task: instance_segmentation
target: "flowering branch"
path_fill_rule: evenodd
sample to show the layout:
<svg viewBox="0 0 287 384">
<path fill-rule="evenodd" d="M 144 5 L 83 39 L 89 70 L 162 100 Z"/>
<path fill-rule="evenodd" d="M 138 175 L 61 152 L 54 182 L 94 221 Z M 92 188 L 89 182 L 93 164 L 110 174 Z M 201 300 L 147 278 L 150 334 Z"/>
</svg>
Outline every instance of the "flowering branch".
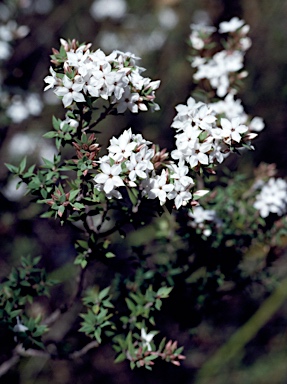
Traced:
<svg viewBox="0 0 287 384">
<path fill-rule="evenodd" d="M 120 277 L 113 279 L 110 285 L 101 290 L 97 285 L 84 291 L 84 277 L 93 260 L 103 261 L 111 268 L 110 259 L 116 257 L 117 248 L 113 243 L 116 232 L 123 238 L 126 225 L 133 225 L 135 229 L 142 227 L 156 216 L 169 211 L 168 226 L 173 228 L 173 236 L 162 228 L 155 234 L 166 243 L 168 237 L 173 252 L 173 243 L 176 233 L 174 221 L 182 214 L 185 222 L 180 228 L 184 239 L 191 239 L 192 228 L 199 233 L 203 239 L 221 245 L 221 236 L 225 240 L 223 222 L 213 209 L 204 209 L 197 201 L 208 193 L 204 183 L 207 176 L 214 175 L 218 166 L 232 153 L 239 153 L 246 149 L 253 149 L 252 141 L 264 126 L 260 118 L 251 119 L 244 111 L 240 100 L 235 98 L 241 79 L 247 74 L 243 70 L 243 57 L 250 44 L 247 36 L 248 28 L 243 21 L 233 19 L 227 23 L 221 23 L 217 32 L 223 37 L 224 42 L 215 47 L 213 40 L 215 29 L 210 27 L 194 26 L 190 38 L 194 56 L 191 65 L 194 69 L 194 80 L 200 88 L 203 84 L 204 102 L 196 100 L 196 92 L 184 103 L 176 106 L 176 114 L 171 124 L 175 134 L 175 146 L 170 153 L 128 128 L 116 137 L 111 137 L 105 155 L 101 155 L 101 148 L 94 128 L 110 114 L 137 113 L 148 110 L 155 111 L 160 108 L 155 102 L 155 92 L 161 83 L 142 76 L 143 68 L 137 65 L 138 56 L 116 50 L 107 55 L 100 49 L 93 51 L 90 44 L 81 44 L 74 40 L 62 40 L 59 50 L 53 49 L 50 73 L 44 80 L 46 84 L 45 90 L 52 89 L 61 100 L 66 111 L 65 120 L 53 118 L 53 130 L 47 133 L 44 137 L 54 139 L 58 152 L 53 161 L 45 160 L 43 166 L 26 168 L 26 160 L 21 162 L 19 167 L 8 165 L 9 169 L 26 183 L 28 191 L 37 197 L 37 203 L 45 205 L 48 209 L 42 216 L 59 218 L 62 224 L 75 223 L 80 230 L 79 239 L 74 243 L 77 254 L 75 263 L 81 267 L 75 292 L 71 300 L 43 321 L 42 325 L 50 325 L 82 298 L 84 309 L 80 330 L 93 340 L 80 350 L 69 354 L 66 358 L 74 359 L 82 356 L 106 340 L 111 340 L 117 355 L 116 362 L 128 359 L 132 368 L 136 366 L 150 369 L 155 359 L 159 358 L 178 366 L 184 357 L 176 341 L 162 340 L 158 347 L 154 341 L 157 331 L 147 331 L 156 324 L 152 313 L 161 309 L 163 299 L 168 298 L 174 283 L 173 276 L 165 268 L 186 277 L 195 265 L 174 266 L 170 260 L 153 271 L 147 269 L 145 260 L 139 259 L 138 280 L 119 273 Z M 269 212 L 278 212 L 283 204 L 286 210 L 286 201 L 267 207 L 262 202 L 266 190 L 262 188 L 262 194 L 257 197 L 253 207 L 259 209 L 262 217 L 267 216 Z M 19 344 L 14 351 L 17 355 L 51 357 L 60 357 Z M 30 329 L 18 319 L 13 332 L 24 333 Z M 223 273 L 215 271 L 211 277 L 218 285 Z M 107 105 L 101 113 L 95 106 L 98 101 L 104 101 Z M 208 196 L 210 202 L 216 204 L 218 190 Z M 66 158 L 70 152 L 61 150 L 66 146 L 73 149 L 73 156 Z M 282 182 L 271 181 L 275 186 L 285 188 Z M 220 234 L 213 242 L 213 233 Z M 152 280 L 158 274 L 158 280 Z"/>
</svg>

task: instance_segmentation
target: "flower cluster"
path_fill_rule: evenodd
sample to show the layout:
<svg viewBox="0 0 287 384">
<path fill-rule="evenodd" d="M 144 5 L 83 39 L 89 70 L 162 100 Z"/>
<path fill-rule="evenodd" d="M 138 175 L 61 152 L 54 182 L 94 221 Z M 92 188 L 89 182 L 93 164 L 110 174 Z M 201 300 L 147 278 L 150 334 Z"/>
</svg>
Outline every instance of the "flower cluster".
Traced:
<svg viewBox="0 0 287 384">
<path fill-rule="evenodd" d="M 268 182 L 262 186 L 260 193 L 256 196 L 256 200 L 253 205 L 256 210 L 258 210 L 261 217 L 266 218 L 270 213 L 274 213 L 281 216 L 287 212 L 287 183 L 284 179 L 280 178 L 275 179 L 274 176 L 268 180 Z"/>
<path fill-rule="evenodd" d="M 29 32 L 29 28 L 26 26 L 20 26 L 13 20 L 9 20 L 9 12 L 7 8 L 8 20 L 2 20 L 2 18 L 0 15 L 0 60 L 7 60 L 13 52 L 11 45 L 15 40 L 20 39 L 26 36 Z"/>
<path fill-rule="evenodd" d="M 109 0 L 111 1 L 107 2 L 104 0 L 95 0 L 92 4 L 90 10 L 90 12 L 92 16 L 95 20 L 102 20 L 106 18 L 108 18 L 116 20 L 122 19 L 125 15 L 127 11 L 127 5 L 125 1 L 126 0 Z"/>
<path fill-rule="evenodd" d="M 108 198 L 114 197 L 118 199 L 122 198 L 122 195 L 118 189 L 120 187 L 136 188 L 141 192 L 141 196 L 150 199 L 159 199 L 161 205 L 165 204 L 167 199 L 174 200 L 176 208 L 186 204 L 192 197 L 191 189 L 194 185 L 194 180 L 188 175 L 189 169 L 181 160 L 177 164 L 166 161 L 167 157 L 166 151 L 156 152 L 155 146 L 150 142 L 145 140 L 141 134 L 133 134 L 129 128 L 118 138 L 113 137 L 110 141 L 110 145 L 107 149 L 109 153 L 99 159 L 100 167 L 100 172 L 94 177 L 96 190 L 104 191 Z"/>
<path fill-rule="evenodd" d="M 128 108 L 131 112 L 136 113 L 140 110 L 147 111 L 149 106 L 151 110 L 158 110 L 159 106 L 154 102 L 155 96 L 154 91 L 159 87 L 160 81 L 153 81 L 140 75 L 145 70 L 135 64 L 139 58 L 129 52 L 125 53 L 120 51 L 114 50 L 110 55 L 106 55 L 100 48 L 94 52 L 89 50 L 91 44 L 80 45 L 74 41 L 70 42 L 61 39 L 61 47 L 60 52 L 54 49 L 53 62 L 55 69 L 50 67 L 50 76 L 45 77 L 44 81 L 47 83 L 45 90 L 55 87 L 54 92 L 57 96 L 62 97 L 63 106 L 67 108 L 75 103 L 85 103 L 89 97 L 92 102 L 100 98 L 107 100 L 116 107 L 118 113 L 124 113 Z"/>
<path fill-rule="evenodd" d="M 0 61 L 1 65 L 0 70 L 0 112 L 3 111 L 6 116 L 15 123 L 19 123 L 21 122 L 30 116 L 38 116 L 42 110 L 42 103 L 39 96 L 34 93 L 23 95 L 22 91 L 21 94 L 17 94 L 18 91 L 16 87 L 13 89 L 13 93 L 8 89 L 10 87 L 4 86 L 7 74 L 11 74 L 9 70 L 9 66 L 7 62 L 13 53 L 13 46 L 15 45 L 16 41 L 26 37 L 29 32 L 29 28 L 24 25 L 20 25 L 14 20 L 17 10 L 13 7 L 12 2 L 5 4 L 1 2 L 0 7 Z"/>
<path fill-rule="evenodd" d="M 20 95 L 16 95 L 12 96 L 10 100 L 8 98 L 6 101 L 7 108 L 6 111 L 7 116 L 15 123 L 20 123 L 24 120 L 31 116 L 39 116 L 43 109 L 43 104 L 41 99 L 39 95 L 35 93 L 29 93 L 24 97 Z"/>
<path fill-rule="evenodd" d="M 227 34 L 228 36 L 222 49 L 211 56 L 207 56 L 210 54 L 209 46 L 211 39 L 211 35 L 217 30 L 212 27 L 208 27 L 204 25 L 191 25 L 192 31 L 190 38 L 190 42 L 193 49 L 198 54 L 193 57 L 191 65 L 196 69 L 194 76 L 194 80 L 199 81 L 205 79 L 209 81 L 210 85 L 216 92 L 217 96 L 222 97 L 231 92 L 236 94 L 236 87 L 233 87 L 234 83 L 247 75 L 246 71 L 242 71 L 243 67 L 243 62 L 245 51 L 250 47 L 251 43 L 250 39 L 246 35 L 249 30 L 249 26 L 242 21 L 235 17 L 228 22 L 224 22 L 220 23 L 218 32 L 221 34 Z"/>
<path fill-rule="evenodd" d="M 214 102 L 210 105 L 217 115 L 223 116 L 230 120 L 235 117 L 240 118 L 240 123 L 248 126 L 250 132 L 258 132 L 262 131 L 264 127 L 264 123 L 262 118 L 257 116 L 251 119 L 245 112 L 242 104 L 240 99 L 235 99 L 233 94 L 228 93 L 224 99 Z"/>
<path fill-rule="evenodd" d="M 222 226 L 222 222 L 221 220 L 217 215 L 215 210 L 207 210 L 205 209 L 201 206 L 195 206 L 191 212 L 191 210 L 188 212 L 188 216 L 192 219 L 188 223 L 191 227 L 199 230 L 205 237 L 209 237 L 212 233 L 212 231 L 213 227 L 214 227 L 218 228 Z"/>
<path fill-rule="evenodd" d="M 171 157 L 176 160 L 185 161 L 190 167 L 197 171 L 201 166 L 208 167 L 218 163 L 222 163 L 227 154 L 234 148 L 240 148 L 244 143 L 248 143 L 255 135 L 251 136 L 248 132 L 248 127 L 241 123 L 240 117 L 234 117 L 230 120 L 226 118 L 217 119 L 215 111 L 212 109 L 212 105 L 207 105 L 202 102 L 196 102 L 191 96 L 185 105 L 180 104 L 176 107 L 177 113 L 171 126 L 179 132 L 176 136 L 176 149 L 171 152 Z"/>
</svg>

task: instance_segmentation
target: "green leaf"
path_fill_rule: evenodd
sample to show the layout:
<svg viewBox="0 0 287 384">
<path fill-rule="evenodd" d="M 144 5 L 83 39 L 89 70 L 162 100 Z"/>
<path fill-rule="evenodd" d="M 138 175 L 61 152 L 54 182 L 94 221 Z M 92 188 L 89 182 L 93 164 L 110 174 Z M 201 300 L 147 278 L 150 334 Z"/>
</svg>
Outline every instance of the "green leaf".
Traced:
<svg viewBox="0 0 287 384">
<path fill-rule="evenodd" d="M 131 312 L 134 312 L 136 309 L 136 307 L 132 300 L 128 298 L 125 299 L 125 300 L 127 304 L 127 305 Z"/>
<path fill-rule="evenodd" d="M 158 355 L 154 355 L 156 354 L 152 355 L 149 355 L 145 357 L 145 361 L 149 361 L 154 360 L 158 358 Z"/>
<path fill-rule="evenodd" d="M 133 188 L 130 188 L 126 187 L 128 194 L 129 198 L 132 203 L 134 207 L 137 203 L 138 201 L 138 193 L 139 193 L 137 189 Z"/>
<path fill-rule="evenodd" d="M 64 205 L 60 205 L 62 206 L 58 207 L 58 215 L 61 217 L 63 214 L 65 210 L 65 206 Z"/>
<path fill-rule="evenodd" d="M 43 137 L 48 139 L 53 138 L 59 135 L 57 134 L 59 133 L 52 131 L 50 131 L 46 133 L 43 135 Z"/>
<path fill-rule="evenodd" d="M 94 336 L 98 342 L 100 344 L 102 340 L 101 339 L 101 329 L 99 326 L 94 333 Z"/>
<path fill-rule="evenodd" d="M 167 298 L 172 290 L 174 288 L 170 287 L 161 287 L 157 292 L 157 296 L 161 297 L 162 298 Z"/>
<path fill-rule="evenodd" d="M 24 171 L 26 166 L 26 162 L 27 160 L 26 155 L 21 162 L 19 166 L 19 172 L 21 175 Z"/>
<path fill-rule="evenodd" d="M 164 337 L 160 343 L 159 347 L 158 348 L 158 352 L 162 352 L 164 348 L 166 342 L 166 338 Z"/>
<path fill-rule="evenodd" d="M 114 361 L 115 363 L 119 363 L 124 361 L 126 358 L 126 356 L 124 352 L 121 353 L 121 354 L 117 356 L 117 357 Z"/>
<path fill-rule="evenodd" d="M 54 115 L 52 118 L 52 124 L 55 130 L 59 130 L 60 128 L 60 126 L 61 120 L 56 118 Z"/>
<path fill-rule="evenodd" d="M 99 299 L 102 300 L 107 296 L 108 296 L 110 290 L 110 286 L 107 287 L 101 291 L 100 291 L 99 295 Z"/>
<path fill-rule="evenodd" d="M 77 196 L 80 190 L 78 189 L 76 190 L 74 190 L 70 191 L 69 200 L 69 201 L 73 201 Z"/>
<path fill-rule="evenodd" d="M 5 165 L 11 173 L 17 174 L 18 172 L 18 167 L 15 166 L 11 164 L 5 163 Z"/>
<path fill-rule="evenodd" d="M 40 191 L 41 195 L 44 199 L 46 199 L 48 194 L 46 190 L 45 189 L 41 189 Z"/>
<path fill-rule="evenodd" d="M 159 310 L 161 309 L 162 304 L 161 300 L 157 299 L 156 298 L 155 307 L 158 311 Z"/>
<path fill-rule="evenodd" d="M 49 218 L 53 216 L 54 216 L 55 213 L 53 211 L 49 211 L 47 212 L 46 212 L 40 215 L 41 218 Z"/>
<path fill-rule="evenodd" d="M 81 203 L 77 202 L 75 202 L 74 204 L 73 202 L 73 207 L 78 210 L 80 210 L 86 207 L 85 206 L 85 205 Z"/>
<path fill-rule="evenodd" d="M 76 243 L 81 247 L 86 250 L 88 250 L 89 246 L 88 248 L 88 242 L 83 240 L 77 240 Z"/>
<path fill-rule="evenodd" d="M 108 252 L 105 254 L 106 258 L 114 258 L 116 255 L 115 254 L 111 252 Z"/>
</svg>

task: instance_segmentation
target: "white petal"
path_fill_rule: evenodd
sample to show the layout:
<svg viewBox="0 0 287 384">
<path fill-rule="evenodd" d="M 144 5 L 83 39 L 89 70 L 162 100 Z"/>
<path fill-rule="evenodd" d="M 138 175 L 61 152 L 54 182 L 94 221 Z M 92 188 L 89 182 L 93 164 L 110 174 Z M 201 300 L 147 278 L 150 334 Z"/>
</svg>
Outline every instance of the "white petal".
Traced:
<svg viewBox="0 0 287 384">
<path fill-rule="evenodd" d="M 106 193 L 110 193 L 114 188 L 114 183 L 112 179 L 110 178 L 109 177 L 105 183 L 104 188 L 103 188 Z"/>
<path fill-rule="evenodd" d="M 62 100 L 64 107 L 67 107 L 71 105 L 73 101 L 72 93 L 70 92 L 69 92 L 65 94 Z"/>
<path fill-rule="evenodd" d="M 109 176 L 103 173 L 99 173 L 101 174 L 97 174 L 94 179 L 96 183 L 104 184 L 107 180 L 109 177 Z"/>
<path fill-rule="evenodd" d="M 85 102 L 85 98 L 83 94 L 81 93 L 73 92 L 73 99 L 77 102 Z"/>
</svg>

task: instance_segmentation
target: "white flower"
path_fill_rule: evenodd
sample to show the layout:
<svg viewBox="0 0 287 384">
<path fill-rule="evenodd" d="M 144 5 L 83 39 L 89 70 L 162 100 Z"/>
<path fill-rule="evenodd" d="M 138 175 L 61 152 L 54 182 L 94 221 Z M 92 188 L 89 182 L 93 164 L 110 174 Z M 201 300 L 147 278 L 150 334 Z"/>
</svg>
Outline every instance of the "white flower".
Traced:
<svg viewBox="0 0 287 384">
<path fill-rule="evenodd" d="M 65 125 L 69 125 L 72 128 L 77 129 L 78 125 L 79 127 L 79 122 L 77 120 L 70 118 L 67 114 L 65 120 L 62 120 L 60 124 L 60 127 L 62 130 Z"/>
<path fill-rule="evenodd" d="M 10 46 L 7 42 L 3 41 L 0 40 L 0 60 L 7 60 L 10 56 L 12 54 L 12 50 Z"/>
<path fill-rule="evenodd" d="M 240 117 L 242 122 L 240 123 L 245 124 L 247 120 L 247 116 L 241 103 L 241 99 L 234 99 L 234 95 L 230 93 L 229 92 L 224 99 L 214 103 L 210 104 L 210 106 L 216 113 L 217 114 L 224 114 L 226 118 L 230 120 L 235 117 Z"/>
<path fill-rule="evenodd" d="M 16 95 L 12 98 L 11 102 L 6 111 L 7 116 L 14 122 L 17 123 L 21 123 L 21 122 L 29 117 L 29 112 L 25 105 L 24 101 L 21 96 L 17 95 Z"/>
<path fill-rule="evenodd" d="M 120 100 L 115 100 L 116 104 L 117 111 L 118 113 L 122 113 L 126 111 L 126 109 L 128 109 L 133 113 L 137 113 L 138 111 L 138 105 L 137 103 L 139 99 L 139 94 L 137 93 L 131 93 L 130 89 L 127 87 L 124 92 Z"/>
<path fill-rule="evenodd" d="M 217 215 L 215 210 L 211 210 L 205 209 L 201 206 L 197 206 L 193 208 L 193 211 L 188 211 L 188 215 L 192 220 L 187 223 L 191 226 L 191 227 L 200 229 L 203 235 L 207 237 L 211 235 L 212 233 L 210 226 L 212 224 L 216 225 L 216 227 L 218 227 L 222 226 L 222 222 L 221 220 Z"/>
<path fill-rule="evenodd" d="M 43 108 L 43 104 L 38 94 L 34 93 L 32 93 L 27 95 L 25 101 L 25 105 L 28 110 L 29 114 L 33 116 L 39 116 L 41 113 Z"/>
<path fill-rule="evenodd" d="M 215 123 L 216 119 L 214 112 L 211 108 L 206 105 L 204 105 L 200 107 L 198 111 L 195 115 L 193 120 L 198 126 L 199 127 L 204 130 L 210 130 L 210 127 L 211 129 L 213 123 Z"/>
<path fill-rule="evenodd" d="M 251 47 L 252 43 L 250 38 L 245 36 L 240 39 L 240 46 L 243 51 L 246 51 Z"/>
<path fill-rule="evenodd" d="M 112 192 L 115 188 L 120 186 L 124 186 L 124 182 L 123 181 L 119 175 L 122 171 L 121 166 L 121 164 L 115 164 L 111 166 L 110 164 L 106 163 L 101 163 L 100 166 L 102 173 L 97 174 L 94 179 L 96 183 L 96 187 L 97 189 L 97 184 L 103 184 L 103 188 L 104 192 L 108 194 Z"/>
<path fill-rule="evenodd" d="M 265 125 L 263 119 L 260 117 L 254 117 L 251 121 L 249 127 L 251 131 L 259 132 L 263 130 Z"/>
<path fill-rule="evenodd" d="M 122 97 L 129 80 L 128 79 L 125 75 L 125 73 L 119 71 L 117 72 L 111 72 L 107 75 L 105 76 L 106 78 L 106 83 L 108 90 L 109 95 L 114 94 L 115 97 L 118 101 Z"/>
<path fill-rule="evenodd" d="M 207 142 L 200 143 L 199 141 L 196 141 L 192 149 L 192 154 L 188 157 L 187 161 L 189 162 L 191 168 L 197 167 L 198 163 L 205 165 L 209 165 L 209 158 L 207 154 L 212 148 L 212 147 L 211 143 Z"/>
<path fill-rule="evenodd" d="M 220 122 L 222 127 L 223 131 L 222 135 L 227 139 L 226 142 L 228 143 L 230 142 L 230 138 L 238 143 L 241 141 L 241 134 L 242 134 L 248 131 L 248 130 L 247 126 L 241 124 L 240 122 L 240 118 L 236 117 L 238 118 L 232 118 L 230 122 L 227 118 L 222 118 Z"/>
<path fill-rule="evenodd" d="M 172 191 L 174 187 L 173 184 L 167 184 L 167 175 L 165 170 L 162 170 L 162 173 L 154 178 L 150 179 L 151 183 L 151 188 L 148 194 L 148 198 L 153 199 L 158 198 L 160 201 L 160 205 L 164 205 L 166 201 L 167 195 L 168 193 Z"/>
<path fill-rule="evenodd" d="M 144 164 L 140 162 L 137 162 L 136 155 L 135 153 L 132 153 L 130 159 L 126 163 L 127 168 L 129 172 L 128 178 L 129 176 L 130 181 L 129 185 L 131 186 L 135 186 L 137 185 L 135 182 L 137 178 L 138 177 L 142 179 L 145 179 L 147 176 L 146 172 L 146 168 Z"/>
<path fill-rule="evenodd" d="M 213 144 L 213 146 L 212 150 L 209 154 L 209 159 L 210 163 L 212 163 L 216 162 L 221 163 L 223 162 L 225 158 L 229 156 L 230 152 L 227 146 L 223 143 L 219 141 L 215 141 Z M 220 129 L 218 129 L 218 131 L 223 131 Z"/>
<path fill-rule="evenodd" d="M 190 149 L 191 151 L 194 147 L 196 141 L 201 132 L 201 130 L 196 126 L 192 126 L 189 121 L 187 121 L 188 125 L 185 128 L 184 132 L 175 136 L 176 138 L 176 146 L 179 150 L 184 151 Z"/>
<path fill-rule="evenodd" d="M 101 20 L 109 17 L 116 20 L 122 18 L 125 14 L 127 10 L 127 5 L 125 1 L 125 0 L 98 0 L 94 1 L 90 9 L 91 15 L 97 20 Z"/>
<path fill-rule="evenodd" d="M 199 80 L 205 78 L 209 80 L 211 85 L 216 90 L 218 97 L 224 97 L 228 91 L 229 85 L 229 74 L 238 71 L 243 68 L 243 53 L 239 51 L 234 51 L 232 52 L 224 50 L 215 54 L 212 59 L 203 64 L 199 66 L 197 71 L 193 76 L 195 80 Z"/>
<path fill-rule="evenodd" d="M 188 188 L 184 186 L 181 182 L 176 180 L 174 185 L 174 189 L 167 195 L 168 199 L 174 199 L 175 205 L 178 210 L 181 206 L 185 206 L 187 203 L 192 197 L 191 191 L 190 193 L 188 189 Z M 191 184 L 187 187 L 189 187 L 193 184 Z"/>
<path fill-rule="evenodd" d="M 191 44 L 194 49 L 199 50 L 203 49 L 205 44 L 204 40 L 200 37 L 200 33 L 199 32 L 194 30 L 190 35 L 189 39 L 190 39 Z"/>
<path fill-rule="evenodd" d="M 150 344 L 152 340 L 155 335 L 154 333 L 146 333 L 146 330 L 143 328 L 141 328 L 141 338 L 143 342 L 143 347 L 147 347 L 148 352 L 149 351 L 153 351 L 152 350 L 151 344 Z"/>
<path fill-rule="evenodd" d="M 86 63 L 89 55 L 90 53 L 88 49 L 84 54 L 83 49 L 83 47 L 79 47 L 76 51 L 77 52 L 67 52 L 67 58 L 66 62 L 68 66 L 77 68 L 78 72 L 81 76 L 85 76 L 87 73 L 87 67 Z"/>
<path fill-rule="evenodd" d="M 21 322 L 18 316 L 17 317 L 17 324 L 13 327 L 13 331 L 16 332 L 24 332 L 28 330 L 28 327 L 24 326 Z"/>
<path fill-rule="evenodd" d="M 19 187 L 19 183 L 22 180 L 18 177 L 14 177 L 9 179 L 8 178 L 7 184 L 3 187 L 1 189 L 1 193 L 10 201 L 20 201 L 27 192 L 27 186 L 25 183 L 21 183 Z"/>
<path fill-rule="evenodd" d="M 11 100 L 10 104 L 7 108 L 6 112 L 7 116 L 11 118 L 12 121 L 16 123 L 20 123 L 31 115 L 33 116 L 37 116 L 42 112 L 43 104 L 38 94 L 32 93 L 27 95 L 24 100 L 20 95 L 14 95 Z"/>
<path fill-rule="evenodd" d="M 58 96 L 63 97 L 62 101 L 64 106 L 65 107 L 71 106 L 70 105 L 74 102 L 72 101 L 81 102 L 85 102 L 85 98 L 82 92 L 81 92 L 83 88 L 83 84 L 75 83 L 71 80 L 65 75 L 64 74 L 63 81 L 63 86 L 57 87 L 56 91 L 55 89 L 55 94 Z"/>
<path fill-rule="evenodd" d="M 225 21 L 220 23 L 219 26 L 219 33 L 223 33 L 234 32 L 238 30 L 240 28 L 245 24 L 244 20 L 240 20 L 238 17 L 234 17 L 229 21 Z"/>
<path fill-rule="evenodd" d="M 197 224 L 202 223 L 205 221 L 213 221 L 216 216 L 216 212 L 213 210 L 206 210 L 201 206 L 197 206 L 193 208 L 193 211 L 189 211 L 188 213 L 189 217 L 193 218 L 195 223 Z"/>
<path fill-rule="evenodd" d="M 158 15 L 159 24 L 165 29 L 171 30 L 172 29 L 177 25 L 179 20 L 178 16 L 174 10 L 172 8 L 168 7 L 164 6 L 166 7 L 160 7 L 159 11 L 157 17 Z"/>
<path fill-rule="evenodd" d="M 260 193 L 256 196 L 256 200 L 253 205 L 255 209 L 259 211 L 261 217 L 265 218 L 271 213 L 275 213 L 279 215 L 285 214 L 287 210 L 287 184 L 285 180 L 280 178 L 276 179 L 271 177 L 266 184 L 262 188 Z"/>
<path fill-rule="evenodd" d="M 209 35 L 216 31 L 216 28 L 213 26 L 207 25 L 206 22 L 210 22 L 209 17 L 208 15 L 207 18 L 208 19 L 202 20 L 199 22 L 190 24 L 191 31 L 192 30 L 194 30 L 200 32 L 204 34 Z M 202 13 L 201 16 L 203 15 Z M 205 19 L 205 16 L 204 17 Z"/>
<path fill-rule="evenodd" d="M 180 181 L 181 184 L 185 187 L 187 187 L 191 185 L 194 185 L 194 182 L 192 178 L 188 176 L 187 175 L 189 170 L 187 166 L 185 164 L 182 160 L 178 162 L 178 165 L 174 164 L 169 165 L 168 167 L 170 170 L 171 171 L 170 178 L 173 179 Z"/>
<path fill-rule="evenodd" d="M 51 74 L 51 76 L 47 76 L 44 78 L 44 82 L 48 84 L 44 89 L 44 91 L 45 91 L 51 88 L 54 88 L 55 85 L 59 85 L 60 81 L 61 80 L 57 78 L 56 73 L 52 67 L 51 66 L 49 70 Z"/>
<path fill-rule="evenodd" d="M 205 64 L 206 63 L 206 59 L 199 56 L 193 56 L 191 59 L 191 67 L 196 68 L 201 66 Z"/>
<path fill-rule="evenodd" d="M 154 170 L 154 168 L 153 164 L 150 160 L 153 156 L 154 155 L 154 151 L 153 149 L 149 149 L 145 146 L 137 153 L 132 153 L 129 159 L 130 160 L 127 160 L 125 164 L 129 172 L 129 179 L 133 182 L 135 181 L 138 176 L 141 179 L 145 179 L 147 176 L 147 172 L 150 171 Z"/>
<path fill-rule="evenodd" d="M 108 147 L 109 155 L 116 162 L 122 161 L 124 159 L 128 158 L 137 145 L 137 143 L 133 141 L 131 142 L 132 133 L 130 128 L 129 130 L 124 131 L 122 135 L 121 135 L 117 138 L 113 137 L 110 141 L 111 145 Z"/>
</svg>

